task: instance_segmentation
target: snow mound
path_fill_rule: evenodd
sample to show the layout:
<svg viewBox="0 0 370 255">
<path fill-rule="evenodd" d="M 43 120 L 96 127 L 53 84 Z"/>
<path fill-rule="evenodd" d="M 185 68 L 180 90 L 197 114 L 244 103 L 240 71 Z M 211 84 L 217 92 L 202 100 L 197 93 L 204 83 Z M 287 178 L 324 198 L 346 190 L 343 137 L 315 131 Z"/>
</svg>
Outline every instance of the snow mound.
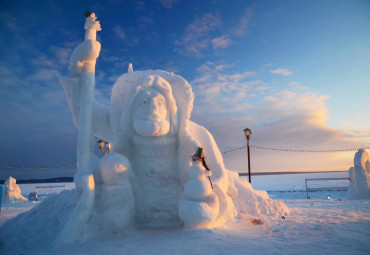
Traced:
<svg viewBox="0 0 370 255">
<path fill-rule="evenodd" d="M 22 197 L 21 191 L 19 187 L 16 183 L 16 179 L 10 176 L 5 182 L 4 184 L 3 201 L 5 203 L 12 203 L 25 202 L 29 200 L 23 196 Z"/>
<path fill-rule="evenodd" d="M 229 185 L 228 194 L 232 197 L 233 201 L 238 213 L 239 217 L 248 216 L 255 217 L 278 216 L 283 216 L 289 214 L 289 209 L 283 202 L 270 199 L 266 191 L 261 191 L 253 189 L 251 184 L 244 179 L 239 177 L 238 173 L 229 171 Z"/>
<path fill-rule="evenodd" d="M 23 251 L 32 249 L 36 243 L 38 247 L 47 247 L 51 246 L 69 217 L 71 209 L 72 210 L 76 203 L 74 190 L 72 191 L 67 190 L 62 192 L 58 195 L 46 199 L 41 203 L 36 206 L 29 211 L 21 214 L 5 223 L 0 232 L 0 239 L 3 245 L 0 245 L 0 254 L 20 254 L 16 251 Z"/>
<path fill-rule="evenodd" d="M 354 160 L 354 167 L 349 168 L 349 176 L 351 180 L 348 188 L 347 199 L 366 199 L 370 198 L 370 191 L 369 193 L 370 185 L 370 157 L 368 153 L 364 149 L 360 149 L 355 155 Z"/>
</svg>

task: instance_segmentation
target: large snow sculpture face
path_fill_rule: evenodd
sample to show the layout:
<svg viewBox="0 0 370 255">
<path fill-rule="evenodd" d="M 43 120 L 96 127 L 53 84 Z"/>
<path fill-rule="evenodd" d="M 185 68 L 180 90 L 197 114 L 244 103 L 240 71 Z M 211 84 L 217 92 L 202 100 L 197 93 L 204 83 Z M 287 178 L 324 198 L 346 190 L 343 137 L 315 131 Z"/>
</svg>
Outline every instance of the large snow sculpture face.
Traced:
<svg viewBox="0 0 370 255">
<path fill-rule="evenodd" d="M 144 136 L 162 136 L 168 134 L 170 127 L 170 122 L 168 113 L 166 100 L 164 96 L 153 88 L 145 88 L 140 91 L 136 98 L 134 103 L 133 122 L 134 128 L 137 134 Z"/>
</svg>

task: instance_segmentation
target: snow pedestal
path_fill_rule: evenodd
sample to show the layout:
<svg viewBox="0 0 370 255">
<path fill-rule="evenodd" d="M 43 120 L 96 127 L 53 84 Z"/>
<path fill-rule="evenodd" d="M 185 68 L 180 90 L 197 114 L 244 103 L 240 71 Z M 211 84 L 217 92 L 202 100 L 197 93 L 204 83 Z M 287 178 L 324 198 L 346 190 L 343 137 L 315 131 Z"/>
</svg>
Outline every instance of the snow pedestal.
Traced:
<svg viewBox="0 0 370 255">
<path fill-rule="evenodd" d="M 350 183 L 348 188 L 347 199 L 366 199 L 370 198 L 370 191 L 369 193 L 370 185 L 370 155 L 364 149 L 360 149 L 355 155 L 354 160 L 354 167 L 349 168 L 349 173 Z"/>
<path fill-rule="evenodd" d="M 23 195 L 22 197 L 21 191 L 19 187 L 16 183 L 16 179 L 10 176 L 5 182 L 4 185 L 3 198 L 3 202 L 6 203 L 13 203 L 24 202 L 29 201 Z"/>
</svg>

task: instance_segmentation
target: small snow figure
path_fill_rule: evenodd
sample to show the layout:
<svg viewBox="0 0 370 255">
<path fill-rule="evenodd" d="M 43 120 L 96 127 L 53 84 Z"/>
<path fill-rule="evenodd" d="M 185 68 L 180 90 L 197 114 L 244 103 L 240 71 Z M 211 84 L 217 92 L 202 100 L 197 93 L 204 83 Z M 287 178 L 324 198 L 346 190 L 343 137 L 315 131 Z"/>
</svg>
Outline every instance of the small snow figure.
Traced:
<svg viewBox="0 0 370 255">
<path fill-rule="evenodd" d="M 185 228 L 189 228 L 193 229 L 198 228 L 205 228 L 216 219 L 219 213 L 219 202 L 217 197 L 213 192 L 212 183 L 210 179 L 212 172 L 206 169 L 208 168 L 204 161 L 204 152 L 203 148 L 198 147 L 196 152 L 192 158 L 192 165 L 189 170 L 189 180 L 185 183 L 184 192 L 180 201 L 179 208 L 179 215 L 185 224 Z M 208 181 L 206 178 L 207 175 Z"/>
<path fill-rule="evenodd" d="M 349 169 L 349 179 L 350 181 L 347 194 L 347 199 L 370 199 L 370 155 L 365 149 L 361 149 L 355 153 L 354 162 L 354 166 Z"/>
<path fill-rule="evenodd" d="M 22 197 L 21 191 L 19 187 L 16 183 L 16 179 L 10 176 L 5 182 L 4 185 L 4 193 L 3 195 L 4 199 L 4 203 L 13 203 L 24 202 L 28 200 L 23 196 Z"/>
<path fill-rule="evenodd" d="M 131 63 L 129 63 L 128 68 L 128 73 L 134 72 L 133 71 L 133 64 Z"/>
<path fill-rule="evenodd" d="M 195 161 L 200 161 L 204 167 L 207 171 L 211 171 L 210 170 L 207 165 L 204 158 L 204 149 L 200 147 L 198 147 L 196 153 L 192 156 L 192 160 Z M 213 185 L 211 179 L 210 180 L 211 172 L 209 176 L 208 174 L 208 178 L 212 189 L 213 189 Z"/>
</svg>

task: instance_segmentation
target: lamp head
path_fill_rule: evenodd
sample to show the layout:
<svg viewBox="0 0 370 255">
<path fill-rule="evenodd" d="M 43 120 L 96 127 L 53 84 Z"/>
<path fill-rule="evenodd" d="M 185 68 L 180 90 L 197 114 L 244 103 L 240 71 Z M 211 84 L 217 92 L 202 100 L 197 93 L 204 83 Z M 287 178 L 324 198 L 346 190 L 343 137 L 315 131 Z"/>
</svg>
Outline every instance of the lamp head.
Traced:
<svg viewBox="0 0 370 255">
<path fill-rule="evenodd" d="M 244 132 L 247 139 L 249 142 L 252 133 L 251 129 L 247 128 L 243 130 L 245 131 Z"/>
<path fill-rule="evenodd" d="M 100 150 L 103 150 L 105 143 L 105 141 L 104 140 L 100 140 L 97 142 Z"/>
</svg>

